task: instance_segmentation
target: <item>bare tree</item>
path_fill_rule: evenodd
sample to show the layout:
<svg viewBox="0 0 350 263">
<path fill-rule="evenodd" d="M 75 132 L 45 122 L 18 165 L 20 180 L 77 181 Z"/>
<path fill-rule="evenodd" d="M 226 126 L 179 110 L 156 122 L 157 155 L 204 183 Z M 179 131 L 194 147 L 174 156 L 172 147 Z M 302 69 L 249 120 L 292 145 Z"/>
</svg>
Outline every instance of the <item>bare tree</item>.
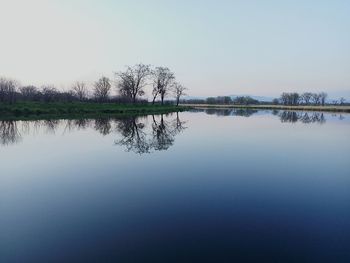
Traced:
<svg viewBox="0 0 350 263">
<path fill-rule="evenodd" d="M 342 105 L 345 103 L 346 99 L 343 97 L 342 96 L 339 100 L 339 104 Z"/>
<path fill-rule="evenodd" d="M 175 78 L 174 73 L 169 70 L 169 68 L 165 67 L 157 67 L 153 72 L 153 92 L 152 90 L 153 99 L 152 104 L 154 104 L 156 99 L 159 94 L 160 96 L 162 106 L 164 103 L 164 99 L 165 97 L 169 92 L 171 85 Z"/>
<path fill-rule="evenodd" d="M 4 78 L 0 78 L 0 101 L 3 102 L 14 103 L 16 100 L 16 93 L 17 87 L 18 85 L 16 81 L 9 79 Z"/>
<path fill-rule="evenodd" d="M 308 92 L 304 92 L 301 96 L 302 101 L 307 105 L 309 104 L 312 97 L 312 93 Z"/>
<path fill-rule="evenodd" d="M 110 94 L 111 86 L 109 78 L 102 76 L 94 85 L 94 96 L 98 102 L 103 102 L 107 101 L 109 94 Z"/>
<path fill-rule="evenodd" d="M 72 88 L 73 94 L 77 97 L 79 101 L 82 101 L 86 99 L 88 95 L 88 91 L 85 83 L 83 82 L 79 82 L 79 81 L 75 83 Z"/>
<path fill-rule="evenodd" d="M 320 94 L 316 93 L 312 93 L 312 99 L 311 97 L 312 102 L 316 105 L 319 105 L 321 101 L 321 97 Z"/>
<path fill-rule="evenodd" d="M 322 92 L 320 93 L 319 93 L 321 105 L 324 106 L 326 101 L 327 95 L 328 97 L 327 93 L 323 92 Z"/>
<path fill-rule="evenodd" d="M 35 100 L 35 99 L 39 94 L 39 93 L 38 89 L 34 86 L 22 86 L 24 87 L 20 87 L 19 89 L 22 96 L 22 99 L 27 100 Z"/>
<path fill-rule="evenodd" d="M 42 85 L 41 91 L 43 99 L 46 102 L 53 102 L 57 100 L 58 94 L 59 93 L 57 89 L 52 85 L 44 85 L 43 87 Z"/>
<path fill-rule="evenodd" d="M 299 94 L 294 92 L 295 93 L 282 93 L 280 99 L 282 103 L 282 104 L 287 105 L 298 105 L 300 101 L 300 96 Z"/>
<path fill-rule="evenodd" d="M 176 106 L 180 105 L 179 104 L 180 98 L 185 95 L 186 95 L 185 91 L 188 89 L 179 83 L 177 82 L 176 81 L 173 85 L 173 91 L 176 101 Z"/>
<path fill-rule="evenodd" d="M 291 104 L 294 105 L 298 105 L 300 101 L 300 95 L 297 93 L 295 92 L 290 94 L 291 100 Z"/>
<path fill-rule="evenodd" d="M 282 104 L 287 105 L 288 103 L 288 93 L 283 92 L 281 95 L 280 99 Z"/>
<path fill-rule="evenodd" d="M 147 79 L 151 73 L 150 66 L 143 64 L 138 64 L 132 67 L 128 66 L 125 72 L 117 72 L 116 75 L 119 79 L 118 84 L 119 93 L 124 96 L 131 98 L 133 103 L 135 103 L 138 96 L 144 95 L 144 91 L 143 89 L 147 84 Z"/>
</svg>

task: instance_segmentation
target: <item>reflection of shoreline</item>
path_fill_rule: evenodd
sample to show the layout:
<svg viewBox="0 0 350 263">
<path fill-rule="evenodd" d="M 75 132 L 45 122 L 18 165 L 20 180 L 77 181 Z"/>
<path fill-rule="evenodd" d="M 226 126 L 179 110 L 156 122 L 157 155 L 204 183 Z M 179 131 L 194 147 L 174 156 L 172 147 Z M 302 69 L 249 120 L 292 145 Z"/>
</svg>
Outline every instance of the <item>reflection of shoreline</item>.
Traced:
<svg viewBox="0 0 350 263">
<path fill-rule="evenodd" d="M 0 145 L 8 145 L 15 144 L 21 141 L 23 135 L 29 134 L 31 129 L 36 133 L 40 128 L 47 133 L 54 134 L 60 126 L 64 125 L 64 133 L 75 129 L 79 130 L 92 129 L 99 132 L 103 136 L 113 132 L 122 136 L 115 140 L 115 144 L 124 146 L 127 151 L 132 151 L 140 154 L 155 151 L 167 150 L 174 142 L 176 135 L 180 133 L 185 129 L 184 122 L 180 120 L 179 112 L 167 114 L 142 116 L 114 117 L 103 117 L 92 119 L 64 119 L 66 120 L 51 119 L 28 121 L 0 120 Z M 298 122 L 306 124 L 317 123 L 322 124 L 327 121 L 324 113 L 320 112 L 286 111 L 276 110 L 270 111 L 263 111 L 278 117 L 282 123 L 296 123 Z M 258 110 L 241 108 L 239 109 L 232 108 L 230 109 L 195 109 L 190 111 L 195 112 L 205 112 L 206 114 L 220 116 L 238 116 L 249 117 L 259 112 Z M 346 119 L 343 114 L 332 113 L 331 116 L 336 117 L 340 120 Z"/>
<path fill-rule="evenodd" d="M 229 104 L 225 105 L 205 104 L 182 104 L 184 105 L 192 107 L 194 109 L 209 109 L 207 108 L 216 109 L 223 109 L 240 108 L 244 109 L 267 110 L 274 110 L 297 111 L 308 111 L 329 112 L 350 113 L 350 106 L 344 105 L 327 105 L 323 106 L 311 105 L 297 105 L 293 106 L 285 105 L 235 105 Z"/>
<path fill-rule="evenodd" d="M 292 123 L 300 122 L 305 124 L 314 123 L 324 124 L 326 121 L 325 113 L 321 112 L 311 111 L 293 111 L 279 110 L 275 109 L 276 110 L 266 110 L 274 115 L 278 116 L 283 123 L 287 122 Z M 190 111 L 195 112 L 204 112 L 209 115 L 224 116 L 236 116 L 249 117 L 259 112 L 259 110 L 248 108 L 233 108 L 219 109 L 210 108 L 206 109 L 195 109 Z M 339 120 L 343 120 L 344 118 L 343 114 L 332 113 L 332 116 L 335 117 L 339 116 Z"/>
<path fill-rule="evenodd" d="M 219 109 L 209 108 L 207 109 L 194 109 L 190 111 L 195 112 L 204 112 L 209 115 L 224 116 L 241 116 L 248 117 L 258 112 L 258 110 L 251 109 L 247 108 L 235 108 Z"/>
<path fill-rule="evenodd" d="M 75 130 L 79 130 L 92 129 L 99 132 L 103 136 L 113 133 L 120 135 L 121 139 L 116 140 L 114 144 L 124 146 L 127 151 L 132 151 L 138 153 L 148 153 L 153 150 L 157 151 L 166 150 L 175 142 L 175 136 L 182 132 L 186 127 L 184 126 L 185 122 L 181 121 L 178 111 L 177 113 L 143 116 L 132 116 L 120 118 L 112 118 L 80 119 L 58 120 L 17 121 L 0 121 L 0 145 L 7 145 L 14 144 L 21 141 L 22 135 L 29 134 L 31 129 L 35 132 L 41 129 L 47 133 L 54 134 L 60 126 L 64 127 L 63 133 Z"/>
</svg>

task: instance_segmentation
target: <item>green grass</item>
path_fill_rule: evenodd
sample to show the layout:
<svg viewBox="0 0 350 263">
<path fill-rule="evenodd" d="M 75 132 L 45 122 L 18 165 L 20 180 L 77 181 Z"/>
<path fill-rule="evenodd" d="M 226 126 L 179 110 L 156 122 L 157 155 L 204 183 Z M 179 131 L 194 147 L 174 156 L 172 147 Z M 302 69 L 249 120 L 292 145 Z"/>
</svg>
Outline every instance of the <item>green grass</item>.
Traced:
<svg viewBox="0 0 350 263">
<path fill-rule="evenodd" d="M 6 104 L 0 103 L 0 119 L 14 118 L 19 119 L 55 117 L 61 116 L 62 117 L 72 116 L 79 117 L 91 117 L 105 115 L 136 115 L 163 113 L 187 110 L 189 107 L 170 105 L 163 105 L 139 104 L 135 105 L 131 104 L 101 103 L 71 102 L 73 103 L 53 103 L 31 102 L 18 102 L 14 104 Z"/>
</svg>

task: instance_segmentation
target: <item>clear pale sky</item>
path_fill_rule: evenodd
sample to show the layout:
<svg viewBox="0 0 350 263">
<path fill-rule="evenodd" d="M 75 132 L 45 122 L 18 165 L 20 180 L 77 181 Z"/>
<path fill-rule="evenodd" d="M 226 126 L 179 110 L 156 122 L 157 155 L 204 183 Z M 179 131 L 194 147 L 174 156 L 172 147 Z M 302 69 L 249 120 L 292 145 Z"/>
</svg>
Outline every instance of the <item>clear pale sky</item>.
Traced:
<svg viewBox="0 0 350 263">
<path fill-rule="evenodd" d="M 123 69 L 125 65 L 130 65 L 141 62 L 148 64 L 168 66 L 176 73 L 178 80 L 190 89 L 190 95 L 199 96 L 242 94 L 277 96 L 284 91 L 326 91 L 332 96 L 350 96 L 350 0 L 306 1 L 295 0 L 207 1 L 182 0 L 172 1 L 141 0 L 137 1 L 87 0 L 0 0 L 0 75 L 17 79 L 23 84 L 54 84 L 61 88 L 67 87 L 76 80 L 93 81 L 103 74 L 112 78 L 113 72 Z"/>
</svg>

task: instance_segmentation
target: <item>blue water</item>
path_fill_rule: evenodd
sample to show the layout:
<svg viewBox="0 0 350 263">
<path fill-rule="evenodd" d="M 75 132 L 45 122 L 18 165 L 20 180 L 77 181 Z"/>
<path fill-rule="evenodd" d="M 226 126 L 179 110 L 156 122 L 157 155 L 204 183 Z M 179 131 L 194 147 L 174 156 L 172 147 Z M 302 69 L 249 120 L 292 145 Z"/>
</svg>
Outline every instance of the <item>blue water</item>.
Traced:
<svg viewBox="0 0 350 263">
<path fill-rule="evenodd" d="M 216 110 L 206 110 L 167 115 L 116 119 L 17 121 L 0 121 L 0 262 L 260 262 L 350 262 L 350 115 L 305 112 Z"/>
</svg>

